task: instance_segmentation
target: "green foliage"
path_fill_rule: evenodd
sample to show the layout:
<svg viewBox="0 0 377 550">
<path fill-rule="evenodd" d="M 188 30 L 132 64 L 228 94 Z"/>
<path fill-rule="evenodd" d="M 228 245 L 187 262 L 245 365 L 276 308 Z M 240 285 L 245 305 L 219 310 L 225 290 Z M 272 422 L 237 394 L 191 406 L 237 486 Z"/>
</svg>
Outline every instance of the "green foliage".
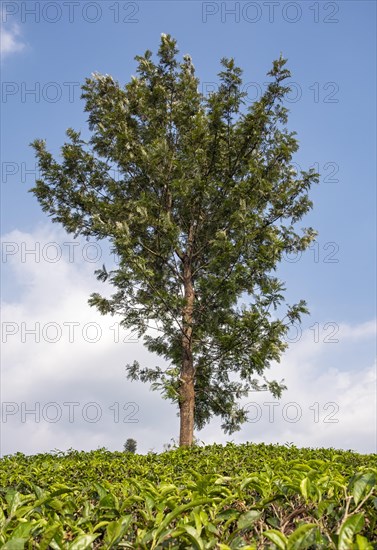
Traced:
<svg viewBox="0 0 377 550">
<path fill-rule="evenodd" d="M 169 35 L 162 35 L 156 63 L 149 50 L 137 58 L 137 74 L 123 87 L 109 75 L 94 74 L 82 86 L 91 137 L 86 143 L 74 129 L 67 130 L 68 141 L 61 149 L 61 163 L 55 160 L 42 139 L 33 142 L 41 175 L 32 191 L 46 213 L 69 232 L 99 239 L 107 239 L 120 262 L 117 269 L 108 272 L 105 266 L 96 272 L 98 279 L 112 284 L 117 290 L 110 299 L 93 293 L 88 303 L 104 314 L 119 314 L 125 327 L 135 329 L 149 350 L 163 357 L 169 364 L 168 369 L 143 367 L 136 362 L 128 366 L 128 378 L 150 383 L 167 398 L 180 405 L 182 382 L 182 350 L 185 342 L 189 348 L 190 379 L 195 385 L 195 426 L 200 430 L 213 415 L 222 417 L 224 430 L 232 434 L 247 418 L 247 412 L 236 404 L 250 391 L 269 390 L 278 398 L 285 386 L 277 381 L 260 382 L 259 378 L 274 360 L 278 362 L 287 345 L 284 338 L 292 324 L 308 311 L 303 300 L 284 308 L 284 284 L 273 274 L 284 253 L 305 250 L 315 238 L 316 232 L 310 227 L 296 233 L 293 226 L 313 207 L 307 193 L 319 177 L 313 170 L 295 173 L 293 158 L 298 149 L 296 136 L 286 128 L 288 112 L 283 101 L 290 89 L 283 82 L 291 76 L 282 57 L 273 62 L 266 91 L 258 101 L 247 107 L 242 86 L 242 72 L 233 59 L 222 58 L 218 89 L 207 98 L 202 94 L 190 55 L 179 61 L 176 41 Z M 157 337 L 146 333 L 150 325 L 161 333 Z M 249 305 L 239 307 L 241 296 Z"/>
<path fill-rule="evenodd" d="M 273 550 L 374 550 L 377 543 L 377 456 L 327 449 L 304 449 L 274 445 L 229 444 L 176 449 L 157 455 L 135 455 L 131 453 L 111 452 L 102 449 L 88 453 L 73 451 L 27 456 L 20 453 L 0 459 L 0 544 L 3 549 L 34 549 L 137 548 L 142 550 L 169 548 Z"/>
<path fill-rule="evenodd" d="M 136 439 L 128 438 L 124 445 L 124 451 L 127 452 L 134 454 L 136 453 L 137 445 Z"/>
</svg>

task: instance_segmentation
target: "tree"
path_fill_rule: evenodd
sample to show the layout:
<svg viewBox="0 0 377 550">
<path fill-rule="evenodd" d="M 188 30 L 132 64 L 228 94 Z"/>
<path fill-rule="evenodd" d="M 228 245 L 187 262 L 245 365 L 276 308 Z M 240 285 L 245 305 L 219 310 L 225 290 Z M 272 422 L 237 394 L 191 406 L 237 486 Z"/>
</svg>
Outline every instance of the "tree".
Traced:
<svg viewBox="0 0 377 550">
<path fill-rule="evenodd" d="M 136 439 L 128 438 L 124 445 L 124 452 L 128 452 L 134 454 L 136 453 L 137 445 Z"/>
<path fill-rule="evenodd" d="M 88 302 L 103 314 L 121 314 L 123 327 L 135 329 L 150 351 L 168 360 L 168 368 L 140 366 L 137 362 L 126 366 L 129 379 L 147 382 L 179 406 L 181 447 L 192 445 L 194 425 L 200 430 L 213 416 L 221 416 L 224 431 L 231 434 L 247 420 L 246 410 L 237 403 L 250 391 L 269 390 L 277 398 L 285 387 L 281 382 L 259 379 L 274 360 L 278 362 L 287 345 L 284 339 L 291 323 L 300 322 L 302 313 L 308 313 L 305 300 L 284 308 L 284 284 L 273 274 L 284 253 L 306 250 L 317 234 L 312 228 L 304 228 L 299 235 L 293 227 L 313 206 L 307 195 L 311 185 L 319 179 L 313 170 L 297 172 L 293 169 L 293 155 L 299 149 L 295 134 L 287 130 L 287 110 L 283 103 L 289 88 L 283 84 L 290 74 L 282 57 L 272 63 L 269 85 L 260 99 L 247 107 L 242 85 L 242 72 L 233 59 L 222 58 L 218 89 L 207 98 L 201 91 L 190 56 L 185 55 L 179 63 L 176 42 L 170 35 L 162 35 L 156 63 L 149 50 L 137 58 L 137 75 L 123 88 L 109 75 L 93 74 L 82 87 L 91 136 L 87 142 L 73 129 L 67 129 L 68 142 L 61 148 L 62 162 L 55 161 L 42 139 L 33 142 L 41 175 L 32 191 L 45 211 L 71 234 L 110 240 L 112 252 L 120 259 L 118 268 L 108 272 L 105 266 L 95 273 L 100 281 L 109 281 L 117 290 L 109 299 L 94 292 Z"/>
</svg>

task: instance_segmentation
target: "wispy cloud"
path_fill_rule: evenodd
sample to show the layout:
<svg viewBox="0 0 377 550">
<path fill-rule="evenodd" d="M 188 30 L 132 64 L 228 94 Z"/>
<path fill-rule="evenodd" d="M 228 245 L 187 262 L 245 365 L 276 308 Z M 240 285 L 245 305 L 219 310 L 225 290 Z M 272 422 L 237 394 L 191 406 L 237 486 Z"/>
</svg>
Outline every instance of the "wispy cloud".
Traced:
<svg viewBox="0 0 377 550">
<path fill-rule="evenodd" d="M 25 44 L 22 38 L 20 28 L 18 24 L 8 24 L 0 23 L 0 46 L 1 58 L 4 59 L 10 55 L 21 51 L 25 49 Z"/>
</svg>

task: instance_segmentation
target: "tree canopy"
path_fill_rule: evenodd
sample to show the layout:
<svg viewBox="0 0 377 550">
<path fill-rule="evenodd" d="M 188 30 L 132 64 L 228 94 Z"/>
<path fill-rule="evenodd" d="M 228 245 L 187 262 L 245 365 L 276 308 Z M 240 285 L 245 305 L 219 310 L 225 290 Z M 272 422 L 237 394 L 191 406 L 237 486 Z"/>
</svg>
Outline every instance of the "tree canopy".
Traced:
<svg viewBox="0 0 377 550">
<path fill-rule="evenodd" d="M 137 442 L 136 440 L 132 438 L 128 438 L 124 444 L 124 452 L 128 452 L 130 453 L 135 454 L 137 449 Z"/>
<path fill-rule="evenodd" d="M 121 315 L 123 327 L 136 329 L 148 349 L 167 360 L 167 366 L 140 366 L 136 361 L 127 366 L 128 378 L 147 382 L 180 407 L 180 445 L 192 445 L 194 426 L 200 430 L 214 416 L 221 416 L 223 430 L 231 434 L 248 419 L 238 400 L 254 390 L 268 389 L 276 398 L 282 394 L 283 383 L 261 379 L 272 361 L 279 361 L 287 346 L 285 338 L 291 323 L 299 322 L 302 314 L 308 312 L 305 301 L 285 306 L 285 315 L 278 319 L 276 311 L 285 303 L 284 284 L 274 273 L 284 253 L 306 250 L 317 234 L 311 227 L 296 232 L 294 226 L 312 207 L 308 192 L 313 182 L 318 182 L 318 175 L 312 170 L 296 172 L 292 159 L 298 148 L 296 134 L 287 130 L 288 112 L 283 101 L 290 88 L 283 82 L 291 76 L 282 57 L 273 62 L 268 87 L 260 99 L 248 106 L 242 86 L 242 72 L 233 59 L 222 58 L 218 89 L 208 96 L 203 95 L 190 55 L 179 60 L 176 42 L 171 36 L 162 34 L 156 62 L 150 50 L 137 57 L 137 74 L 123 87 L 109 75 L 93 74 L 82 87 L 91 136 L 87 142 L 73 129 L 66 130 L 69 141 L 61 147 L 61 161 L 54 159 L 43 140 L 33 141 L 41 175 L 32 191 L 45 211 L 70 233 L 108 240 L 119 259 L 117 268 L 108 272 L 105 266 L 96 272 L 98 279 L 109 282 L 116 290 L 110 299 L 94 293 L 88 302 L 103 314 Z"/>
</svg>

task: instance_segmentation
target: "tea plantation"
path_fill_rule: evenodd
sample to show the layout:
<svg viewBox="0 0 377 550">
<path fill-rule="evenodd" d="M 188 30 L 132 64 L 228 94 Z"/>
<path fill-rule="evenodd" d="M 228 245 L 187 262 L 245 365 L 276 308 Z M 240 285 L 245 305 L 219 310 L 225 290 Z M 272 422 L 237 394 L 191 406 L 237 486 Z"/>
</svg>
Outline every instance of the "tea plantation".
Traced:
<svg viewBox="0 0 377 550">
<path fill-rule="evenodd" d="M 86 548 L 187 549 L 269 549 L 294 550 L 303 549 L 372 550 L 377 548 L 377 455 L 366 455 L 332 449 L 299 449 L 293 446 L 253 444 L 229 444 L 173 450 L 160 454 L 137 455 L 100 449 L 92 452 L 69 451 L 28 456 L 18 453 L 0 459 L 0 548 L 5 550 L 32 549 L 57 549 L 82 550 Z"/>
</svg>

